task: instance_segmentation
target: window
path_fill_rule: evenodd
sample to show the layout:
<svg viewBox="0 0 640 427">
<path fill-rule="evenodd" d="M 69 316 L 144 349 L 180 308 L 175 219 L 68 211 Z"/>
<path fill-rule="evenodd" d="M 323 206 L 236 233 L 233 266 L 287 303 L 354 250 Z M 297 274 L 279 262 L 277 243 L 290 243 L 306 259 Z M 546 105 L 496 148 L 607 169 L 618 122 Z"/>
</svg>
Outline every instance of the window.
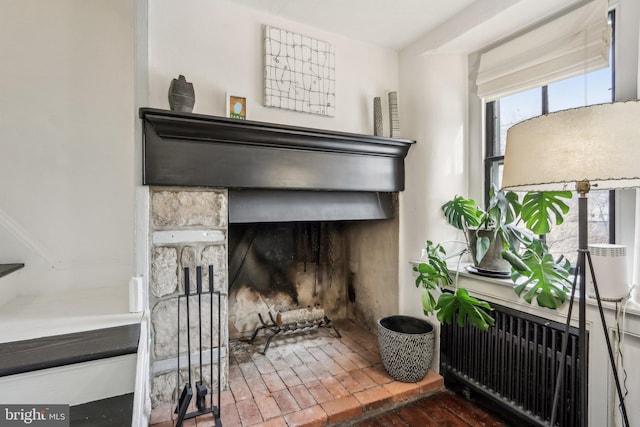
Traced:
<svg viewBox="0 0 640 427">
<path fill-rule="evenodd" d="M 485 195 L 493 184 L 500 189 L 506 141 L 506 134 L 509 127 L 521 121 L 546 113 L 594 104 L 610 102 L 614 101 L 614 74 L 613 65 L 609 67 L 540 87 L 507 96 L 486 104 L 486 117 L 485 130 L 486 136 L 485 163 Z M 592 189 L 589 194 L 589 243 L 611 243 L 615 242 L 614 205 L 615 191 L 597 190 Z M 546 237 L 547 243 L 555 256 L 562 254 L 575 263 L 577 256 L 577 197 L 575 193 L 570 205 L 571 209 L 562 225 L 554 227 Z M 609 22 L 613 31 L 615 20 L 614 11 L 609 13 Z M 611 42 L 610 64 L 614 63 L 613 50 L 615 40 Z"/>
</svg>

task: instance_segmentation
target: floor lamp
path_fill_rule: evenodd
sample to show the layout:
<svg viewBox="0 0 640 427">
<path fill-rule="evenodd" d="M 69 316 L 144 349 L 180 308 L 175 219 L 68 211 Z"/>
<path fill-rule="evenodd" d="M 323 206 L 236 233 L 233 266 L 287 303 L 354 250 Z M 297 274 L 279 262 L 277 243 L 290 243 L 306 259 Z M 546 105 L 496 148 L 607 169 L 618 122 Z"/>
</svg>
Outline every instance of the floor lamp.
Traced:
<svg viewBox="0 0 640 427">
<path fill-rule="evenodd" d="M 577 286 L 579 293 L 579 357 L 581 362 L 579 371 L 580 387 L 580 426 L 588 426 L 588 377 L 586 335 L 586 283 L 587 271 L 591 272 L 596 299 L 602 322 L 624 424 L 629 427 L 627 414 L 597 285 L 588 248 L 588 193 L 590 189 L 616 189 L 640 187 L 640 101 L 630 101 L 620 103 L 602 104 L 562 111 L 541 116 L 516 124 L 508 130 L 505 154 L 502 187 L 506 189 L 516 191 L 541 191 L 576 190 L 579 195 L 579 237 L 578 260 L 572 296 Z M 571 310 L 566 323 L 570 324 Z"/>
</svg>

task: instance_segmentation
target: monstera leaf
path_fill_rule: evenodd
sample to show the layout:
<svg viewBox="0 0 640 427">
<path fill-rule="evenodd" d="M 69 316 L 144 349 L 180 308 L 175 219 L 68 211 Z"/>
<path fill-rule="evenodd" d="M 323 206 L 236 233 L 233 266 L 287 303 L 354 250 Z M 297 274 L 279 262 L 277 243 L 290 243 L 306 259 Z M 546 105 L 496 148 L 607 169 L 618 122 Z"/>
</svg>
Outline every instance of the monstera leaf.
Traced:
<svg viewBox="0 0 640 427">
<path fill-rule="evenodd" d="M 492 310 L 488 303 L 476 299 L 470 296 L 465 288 L 458 288 L 454 294 L 445 293 L 441 295 L 435 308 L 438 312 L 437 317 L 440 322 L 449 324 L 453 321 L 453 317 L 457 314 L 457 324 L 462 327 L 467 319 L 473 325 L 479 329 L 486 330 L 496 322 L 488 312 Z"/>
<path fill-rule="evenodd" d="M 495 187 L 492 187 L 489 194 L 489 204 L 487 214 L 487 220 L 490 224 L 485 224 L 485 228 L 494 227 L 500 230 L 504 225 L 514 223 L 520 214 L 521 209 L 522 207 L 519 201 L 519 196 L 514 192 L 497 191 Z"/>
<path fill-rule="evenodd" d="M 547 245 L 539 240 L 535 240 L 519 255 L 511 251 L 504 251 L 503 256 L 512 266 L 512 279 L 515 284 L 514 289 L 517 295 L 521 297 L 530 304 L 534 297 L 540 306 L 555 309 L 559 307 L 565 302 L 567 293 L 571 284 L 569 277 L 570 262 L 562 256 L 555 260 L 549 252 Z"/>
<path fill-rule="evenodd" d="M 446 260 L 446 251 L 440 244 L 434 245 L 431 241 L 427 241 L 423 257 L 423 261 L 414 267 L 414 271 L 418 273 L 415 283 L 417 288 L 422 285 L 424 289 L 434 289 L 443 288 L 451 284 L 452 282 Z"/>
<path fill-rule="evenodd" d="M 484 212 L 480 209 L 479 209 L 474 200 L 468 199 L 460 196 L 456 196 L 451 200 L 442 205 L 442 208 L 444 215 L 449 223 L 457 229 L 465 231 L 470 227 L 478 227 L 482 223 L 484 216 Z"/>
<path fill-rule="evenodd" d="M 422 291 L 421 302 L 422 300 L 423 313 L 427 316 L 435 312 L 435 308 L 437 304 L 436 300 L 432 293 L 432 289 L 423 288 Z"/>
<path fill-rule="evenodd" d="M 503 246 L 507 249 L 515 250 L 517 248 L 521 245 L 527 246 L 536 238 L 529 230 L 515 226 L 514 224 L 507 224 L 503 226 L 501 235 L 503 240 Z M 506 240 L 506 246 L 504 243 Z"/>
<path fill-rule="evenodd" d="M 476 262 L 479 264 L 482 260 L 488 251 L 490 247 L 491 243 L 491 239 L 487 237 L 483 237 L 477 236 L 475 247 L 475 254 Z"/>
<path fill-rule="evenodd" d="M 570 207 L 561 199 L 571 199 L 573 194 L 569 191 L 557 191 L 555 192 L 547 191 L 545 192 L 530 192 L 526 194 L 524 198 L 520 215 L 526 226 L 530 230 L 535 234 L 540 235 L 548 233 L 551 228 L 552 222 L 559 226 L 563 221 L 563 215 L 568 213 Z"/>
</svg>

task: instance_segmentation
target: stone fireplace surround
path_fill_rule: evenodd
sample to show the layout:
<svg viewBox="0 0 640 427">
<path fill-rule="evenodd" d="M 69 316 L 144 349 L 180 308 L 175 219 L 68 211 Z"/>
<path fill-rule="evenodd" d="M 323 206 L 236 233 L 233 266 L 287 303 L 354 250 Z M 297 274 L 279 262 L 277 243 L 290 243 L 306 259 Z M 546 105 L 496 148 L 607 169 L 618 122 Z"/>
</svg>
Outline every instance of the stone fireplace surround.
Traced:
<svg viewBox="0 0 640 427">
<path fill-rule="evenodd" d="M 177 378 L 177 296 L 184 291 L 183 267 L 190 267 L 193 276 L 196 265 L 204 266 L 203 283 L 208 284 L 206 265 L 213 264 L 215 273 L 214 288 L 223 290 L 222 319 L 222 342 L 217 344 L 217 330 L 204 330 L 203 347 L 211 346 L 222 351 L 222 383 L 226 384 L 228 376 L 228 339 L 245 336 L 257 326 L 257 312 L 273 309 L 282 310 L 319 303 L 336 319 L 351 319 L 372 331 L 377 317 L 398 311 L 397 260 L 398 249 L 397 192 L 404 188 L 404 159 L 412 141 L 357 135 L 142 108 L 140 115 L 144 124 L 144 181 L 150 195 L 151 273 L 149 300 L 152 323 L 152 407 L 176 402 L 178 389 L 186 379 L 186 370 Z M 269 230 L 293 230 L 301 235 L 310 230 L 325 238 L 325 250 L 308 240 L 308 246 L 326 254 L 315 259 L 294 260 L 293 289 L 283 292 L 257 292 L 245 283 L 229 285 L 229 271 L 242 277 L 235 263 L 246 264 L 245 258 L 234 255 L 247 230 L 264 229 Z M 181 337 L 186 333 L 185 306 L 181 301 Z M 191 342 L 197 342 L 196 319 L 191 315 Z M 186 346 L 181 338 L 180 366 L 186 366 Z M 206 383 L 211 390 L 216 384 L 209 384 L 210 373 L 208 365 L 203 368 Z M 214 365 L 213 379 L 218 375 Z M 198 376 L 197 368 L 191 374 Z"/>
</svg>

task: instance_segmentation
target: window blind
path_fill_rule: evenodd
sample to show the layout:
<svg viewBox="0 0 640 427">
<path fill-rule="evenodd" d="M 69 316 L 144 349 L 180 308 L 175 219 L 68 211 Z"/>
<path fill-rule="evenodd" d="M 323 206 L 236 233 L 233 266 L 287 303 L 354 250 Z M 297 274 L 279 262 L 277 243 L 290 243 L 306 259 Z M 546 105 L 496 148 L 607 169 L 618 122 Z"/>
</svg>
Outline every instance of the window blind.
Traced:
<svg viewBox="0 0 640 427">
<path fill-rule="evenodd" d="M 567 13 L 524 34 L 481 54 L 480 63 L 477 79 L 478 96 L 488 101 L 567 78 L 606 67 L 609 63 L 609 48 L 611 40 L 611 33 L 607 18 L 607 0 L 594 0 L 589 3 Z"/>
</svg>

